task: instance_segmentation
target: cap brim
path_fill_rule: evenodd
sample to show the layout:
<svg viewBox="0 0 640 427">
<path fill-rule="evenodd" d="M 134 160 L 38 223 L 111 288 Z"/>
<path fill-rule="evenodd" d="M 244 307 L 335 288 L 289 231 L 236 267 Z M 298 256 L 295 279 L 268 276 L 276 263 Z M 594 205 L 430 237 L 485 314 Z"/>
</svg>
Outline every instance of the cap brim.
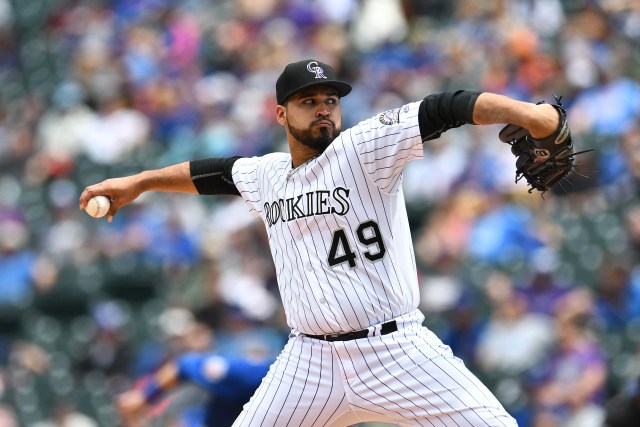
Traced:
<svg viewBox="0 0 640 427">
<path fill-rule="evenodd" d="M 277 102 L 280 104 L 284 103 L 284 101 L 294 94 L 304 89 L 315 86 L 327 86 L 335 88 L 337 90 L 339 97 L 343 97 L 349 94 L 352 90 L 352 86 L 345 82 L 337 80 L 332 80 L 328 81 L 324 80 L 323 81 L 313 82 L 298 88 L 288 93 L 280 100 Z"/>
</svg>

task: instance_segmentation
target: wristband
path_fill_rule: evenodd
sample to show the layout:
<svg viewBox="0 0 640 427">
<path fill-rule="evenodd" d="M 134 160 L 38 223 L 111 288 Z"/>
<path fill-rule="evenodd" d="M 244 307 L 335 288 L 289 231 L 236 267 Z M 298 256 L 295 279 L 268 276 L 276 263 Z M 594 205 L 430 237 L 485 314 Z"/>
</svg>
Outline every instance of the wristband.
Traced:
<svg viewBox="0 0 640 427">
<path fill-rule="evenodd" d="M 142 393 L 147 403 L 153 403 L 162 395 L 163 391 L 162 387 L 152 378 L 142 389 Z"/>
</svg>

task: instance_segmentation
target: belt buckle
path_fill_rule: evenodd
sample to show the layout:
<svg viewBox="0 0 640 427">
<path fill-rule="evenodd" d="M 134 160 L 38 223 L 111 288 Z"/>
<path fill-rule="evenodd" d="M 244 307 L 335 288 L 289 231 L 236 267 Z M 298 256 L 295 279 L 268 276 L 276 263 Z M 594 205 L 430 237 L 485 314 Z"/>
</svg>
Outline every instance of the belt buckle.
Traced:
<svg viewBox="0 0 640 427">
<path fill-rule="evenodd" d="M 330 338 L 336 338 L 340 336 L 340 334 L 332 333 L 328 334 L 323 334 L 323 340 L 328 341 L 330 341 L 329 337 Z"/>
</svg>

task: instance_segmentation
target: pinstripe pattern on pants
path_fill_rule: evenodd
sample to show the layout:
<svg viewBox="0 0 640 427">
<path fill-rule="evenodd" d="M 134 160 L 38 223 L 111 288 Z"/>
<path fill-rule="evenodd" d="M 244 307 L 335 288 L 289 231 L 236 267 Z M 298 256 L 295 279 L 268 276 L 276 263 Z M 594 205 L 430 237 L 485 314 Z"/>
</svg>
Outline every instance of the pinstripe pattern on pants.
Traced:
<svg viewBox="0 0 640 427">
<path fill-rule="evenodd" d="M 418 322 L 400 322 L 400 330 L 391 334 L 341 342 L 324 342 L 300 335 L 292 337 L 234 426 L 345 426 L 362 421 L 380 421 L 394 423 L 404 426 L 512 427 L 517 425 L 493 395 L 434 334 Z"/>
</svg>

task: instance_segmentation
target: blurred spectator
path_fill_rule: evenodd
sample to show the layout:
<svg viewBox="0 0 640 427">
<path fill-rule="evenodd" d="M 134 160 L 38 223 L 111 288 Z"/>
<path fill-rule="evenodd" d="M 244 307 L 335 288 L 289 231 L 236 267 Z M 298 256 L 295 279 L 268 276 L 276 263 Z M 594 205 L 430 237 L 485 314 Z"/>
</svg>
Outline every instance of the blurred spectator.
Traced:
<svg viewBox="0 0 640 427">
<path fill-rule="evenodd" d="M 597 284 L 597 298 L 596 302 L 597 318 L 605 330 L 610 333 L 625 333 L 627 326 L 635 320 L 640 319 L 640 278 L 636 272 L 633 276 L 628 266 L 619 261 L 612 261 L 604 264 L 600 272 Z"/>
<path fill-rule="evenodd" d="M 562 0 L 546 0 L 531 2 L 524 0 L 516 0 L 518 1 L 508 2 L 506 5 L 514 10 L 514 14 L 531 25 L 535 32 L 543 36 L 550 37 L 557 35 L 562 30 L 562 26 L 565 22 L 566 18 Z"/>
<path fill-rule="evenodd" d="M 37 254 L 29 244 L 29 232 L 24 222 L 18 219 L 9 217 L 0 219 L 0 266 L 2 289 L 0 293 L 0 305 L 23 304 L 31 298 L 38 287 L 46 287 L 52 283 L 53 277 L 45 272 L 50 264 L 44 257 Z"/>
<path fill-rule="evenodd" d="M 405 181 L 409 192 L 408 197 L 415 200 L 440 201 L 446 202 L 447 196 L 456 197 L 455 187 L 459 182 L 463 174 L 470 166 L 467 152 L 469 148 L 465 142 L 459 139 L 466 134 L 454 131 L 454 136 L 443 133 L 442 141 L 436 141 L 425 146 L 423 159 L 417 160 L 415 165 L 411 163 L 405 174 Z M 432 182 L 434 185 L 421 185 L 425 182 Z"/>
<path fill-rule="evenodd" d="M 196 236 L 189 232 L 179 217 L 177 212 L 169 212 L 166 218 L 161 218 L 161 221 L 148 214 L 145 218 L 140 218 L 143 227 L 147 228 L 148 237 L 150 241 L 147 246 L 146 255 L 147 260 L 156 265 L 161 265 L 168 275 L 179 273 L 189 269 L 198 262 L 199 258 Z"/>
<path fill-rule="evenodd" d="M 97 117 L 93 120 L 87 122 L 87 128 L 83 130 L 82 150 L 91 161 L 100 164 L 110 164 L 125 161 L 129 156 L 147 142 L 150 135 L 150 123 L 148 118 L 140 112 L 131 108 L 131 102 L 128 98 L 129 94 L 114 93 L 100 103 Z"/>
<path fill-rule="evenodd" d="M 472 229 L 478 216 L 487 209 L 485 201 L 480 193 L 472 188 L 458 190 L 439 203 L 429 217 L 427 222 L 418 235 L 415 242 L 417 260 L 426 266 L 433 267 L 437 265 L 457 265 L 465 255 Z"/>
<path fill-rule="evenodd" d="M 358 13 L 355 17 L 353 25 L 353 38 L 356 45 L 360 50 L 369 51 L 383 44 L 397 42 L 403 39 L 408 31 L 405 19 L 402 13 L 400 0 L 365 0 L 362 4 Z M 371 28 L 376 28 L 376 31 L 371 31 Z"/>
<path fill-rule="evenodd" d="M 533 385 L 534 426 L 581 427 L 601 427 L 604 417 L 603 402 L 605 395 L 606 363 L 602 349 L 594 340 L 589 328 L 591 305 L 590 297 L 582 291 L 575 291 L 567 296 L 557 309 L 555 320 L 557 337 L 557 347 L 536 369 L 534 373 L 535 381 Z"/>
<path fill-rule="evenodd" d="M 483 371 L 493 374 L 521 374 L 539 363 L 552 343 L 554 338 L 550 319 L 537 313 L 528 312 L 527 302 L 523 296 L 514 291 L 512 284 L 508 278 L 498 273 L 489 278 L 487 285 L 487 292 L 492 305 L 490 318 L 481 330 L 478 339 L 476 354 L 476 365 Z"/>
<path fill-rule="evenodd" d="M 528 310 L 533 313 L 537 313 L 546 315 L 550 317 L 556 312 L 556 306 L 570 290 L 569 285 L 560 281 L 557 275 L 559 261 L 557 252 L 553 249 L 546 247 L 538 250 L 534 253 L 530 261 L 530 274 L 522 278 L 522 282 L 518 284 L 517 292 L 521 294 L 527 303 Z"/>
<path fill-rule="evenodd" d="M 611 46 L 603 45 L 600 40 L 590 40 L 586 38 L 578 40 L 593 44 L 584 48 L 590 50 L 585 60 L 590 61 L 596 75 L 597 81 L 578 94 L 569 111 L 569 118 L 572 124 L 572 130 L 577 134 L 591 133 L 600 136 L 619 137 L 630 130 L 640 115 L 640 83 L 623 75 L 621 69 L 623 62 L 616 52 L 610 50 Z M 599 24 L 606 18 L 598 14 L 589 15 L 597 22 L 593 25 L 588 24 L 580 28 L 589 29 L 595 29 L 606 23 Z"/>
<path fill-rule="evenodd" d="M 11 349 L 11 358 L 13 362 L 26 369 L 32 373 L 38 375 L 42 375 L 46 373 L 50 366 L 49 356 L 43 348 L 28 342 L 22 341 L 15 341 Z"/>
<path fill-rule="evenodd" d="M 90 133 L 92 125 L 97 119 L 96 115 L 85 103 L 85 94 L 83 89 L 76 81 L 68 81 L 60 84 L 53 93 L 51 107 L 43 115 L 38 122 L 36 135 L 37 139 L 38 152 L 37 163 L 43 168 L 42 172 L 46 173 L 41 179 L 57 174 L 59 169 L 64 169 L 68 173 L 73 166 L 76 158 L 82 153 L 84 141 Z"/>
<path fill-rule="evenodd" d="M 196 315 L 182 308 L 173 307 L 164 311 L 160 317 L 160 325 L 168 343 L 169 354 L 165 355 L 166 361 L 157 369 L 141 378 L 134 387 L 117 398 L 117 404 L 124 421 L 129 425 L 136 426 L 142 420 L 160 416 L 177 419 L 186 426 L 230 426 L 260 383 L 277 354 L 284 344 L 284 336 L 278 348 L 270 348 L 264 345 L 269 339 L 257 333 L 252 336 L 234 337 L 239 341 L 233 349 L 220 348 L 218 344 L 229 346 L 231 337 L 219 338 L 208 324 L 206 310 Z M 198 385 L 198 390 L 188 387 L 188 383 Z M 202 391 L 206 391 L 206 397 L 202 403 L 204 397 Z M 167 395 L 169 400 L 161 399 Z"/>
<path fill-rule="evenodd" d="M 530 256 L 544 244 L 536 233 L 537 228 L 533 226 L 534 218 L 531 211 L 498 195 L 486 195 L 492 199 L 487 204 L 487 210 L 479 215 L 473 226 L 468 243 L 468 254 L 475 259 L 493 265 L 498 266 L 521 260 Z"/>
<path fill-rule="evenodd" d="M 464 361 L 465 365 L 471 370 L 474 371 L 478 370 L 476 357 L 478 342 L 483 329 L 483 325 L 485 320 L 483 311 L 478 309 L 476 305 L 477 297 L 469 292 L 463 292 L 453 308 L 444 313 L 446 320 L 445 326 L 435 331 L 445 344 L 449 346 L 455 355 Z"/>
<path fill-rule="evenodd" d="M 80 362 L 80 369 L 84 371 L 98 370 L 111 376 L 128 374 L 133 358 L 133 349 L 131 343 L 127 340 L 129 316 L 119 305 L 111 301 L 105 301 L 97 304 L 92 308 L 92 317 L 97 329 L 91 340 L 85 353 Z"/>
<path fill-rule="evenodd" d="M 224 327 L 219 330 L 217 334 L 217 348 L 221 354 L 228 355 L 233 355 L 242 354 L 256 358 L 264 358 L 275 357 L 282 349 L 285 343 L 289 331 L 286 327 L 278 328 L 271 326 L 267 323 L 257 321 L 245 315 L 243 311 L 235 307 L 230 307 L 225 311 L 224 318 Z"/>
</svg>

